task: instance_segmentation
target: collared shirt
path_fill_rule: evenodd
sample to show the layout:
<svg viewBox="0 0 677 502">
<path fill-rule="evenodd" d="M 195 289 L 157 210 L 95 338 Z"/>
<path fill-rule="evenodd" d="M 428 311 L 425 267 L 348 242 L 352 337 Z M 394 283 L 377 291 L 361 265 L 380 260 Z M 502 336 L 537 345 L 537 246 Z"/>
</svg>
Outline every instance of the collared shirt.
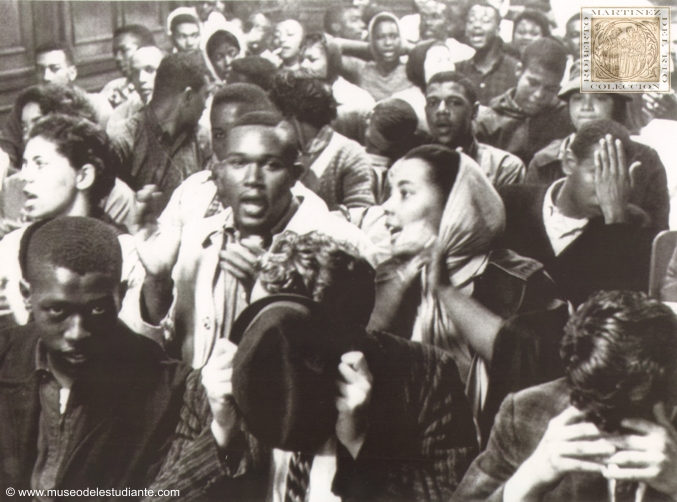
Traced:
<svg viewBox="0 0 677 502">
<path fill-rule="evenodd" d="M 228 336 L 235 320 L 249 304 L 248 292 L 242 283 L 236 278 L 219 267 L 214 283 L 214 291 L 215 311 L 222 319 L 220 338 Z M 284 230 L 300 206 L 300 202 L 294 196 L 284 215 L 271 231 L 270 236 L 261 236 L 263 248 L 268 247 L 272 242 L 272 237 Z M 231 210 L 226 219 L 224 225 L 224 230 L 223 250 L 229 245 L 240 241 L 241 235 L 235 224 L 233 212 Z"/>
<path fill-rule="evenodd" d="M 577 219 L 568 217 L 561 213 L 555 202 L 557 196 L 565 180 L 561 179 L 552 184 L 546 192 L 543 209 L 543 219 L 546 231 L 556 256 L 560 254 L 578 237 L 582 234 L 589 221 L 588 218 Z"/>
<path fill-rule="evenodd" d="M 522 183 L 526 175 L 526 167 L 520 158 L 508 152 L 484 143 L 480 143 L 474 139 L 466 153 L 476 161 L 490 181 L 494 187 L 500 187 L 504 185 Z"/>
<path fill-rule="evenodd" d="M 199 143 L 196 130 L 184 131 L 176 138 L 172 139 L 159 122 L 150 106 L 146 106 L 143 110 L 124 122 L 111 125 L 108 132 L 122 162 L 121 177 L 133 190 L 137 191 L 147 184 L 156 184 L 163 194 L 160 201 L 161 209 L 165 207 L 173 191 L 190 175 L 203 169 L 211 154 L 208 145 Z"/>
<path fill-rule="evenodd" d="M 376 101 L 380 101 L 389 98 L 395 93 L 406 89 L 412 87 L 412 83 L 408 79 L 406 75 L 405 65 L 400 64 L 392 71 L 385 76 L 379 71 L 375 62 L 371 61 L 364 64 L 359 75 L 359 86 L 368 92 Z"/>
<path fill-rule="evenodd" d="M 70 389 L 62 388 L 48 366 L 46 347 L 39 341 L 36 348 L 36 369 L 40 380 L 39 387 L 40 409 L 37 458 L 33 470 L 31 480 L 31 488 L 47 490 L 55 488 L 58 475 L 67 456 L 74 432 L 84 418 L 83 407 L 74 400 L 70 400 L 71 394 Z M 36 500 L 49 501 L 54 500 L 47 497 L 36 497 Z"/>
<path fill-rule="evenodd" d="M 333 435 L 320 449 L 313 459 L 311 467 L 309 483 L 306 498 L 306 502 L 340 502 L 341 499 L 331 492 L 331 488 L 336 471 L 337 438 Z M 285 502 L 287 478 L 289 467 L 289 462 L 294 453 L 275 449 L 272 452 L 271 471 L 267 502 Z"/>
<path fill-rule="evenodd" d="M 456 71 L 462 74 L 475 84 L 477 91 L 477 95 L 479 102 L 483 105 L 488 105 L 491 99 L 502 94 L 513 87 L 517 85 L 517 78 L 516 74 L 517 60 L 511 56 L 502 51 L 499 57 L 489 69 L 485 71 L 478 70 L 474 57 L 456 64 Z"/>
</svg>

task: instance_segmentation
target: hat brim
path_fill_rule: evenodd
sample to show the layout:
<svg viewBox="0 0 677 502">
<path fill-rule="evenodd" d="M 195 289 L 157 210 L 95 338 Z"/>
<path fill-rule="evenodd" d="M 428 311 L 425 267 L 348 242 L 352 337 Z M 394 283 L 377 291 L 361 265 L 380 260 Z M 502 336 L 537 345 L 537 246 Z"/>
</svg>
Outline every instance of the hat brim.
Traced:
<svg viewBox="0 0 677 502">
<path fill-rule="evenodd" d="M 237 345 L 239 345 L 246 330 L 259 313 L 267 306 L 277 302 L 295 302 L 303 305 L 313 310 L 317 309 L 320 304 L 309 298 L 301 295 L 293 294 L 272 294 L 256 301 L 246 307 L 233 323 L 229 337 L 229 341 Z"/>
</svg>

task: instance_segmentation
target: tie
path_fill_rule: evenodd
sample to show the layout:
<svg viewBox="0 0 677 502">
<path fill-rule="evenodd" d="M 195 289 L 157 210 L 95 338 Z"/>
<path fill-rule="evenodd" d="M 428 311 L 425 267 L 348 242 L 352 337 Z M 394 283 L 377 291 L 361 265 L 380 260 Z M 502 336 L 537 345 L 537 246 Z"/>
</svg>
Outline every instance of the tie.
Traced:
<svg viewBox="0 0 677 502">
<path fill-rule="evenodd" d="M 289 460 L 289 467 L 287 477 L 285 502 L 305 502 L 310 478 L 310 471 L 313 459 L 313 455 L 311 455 L 295 452 Z"/>
</svg>

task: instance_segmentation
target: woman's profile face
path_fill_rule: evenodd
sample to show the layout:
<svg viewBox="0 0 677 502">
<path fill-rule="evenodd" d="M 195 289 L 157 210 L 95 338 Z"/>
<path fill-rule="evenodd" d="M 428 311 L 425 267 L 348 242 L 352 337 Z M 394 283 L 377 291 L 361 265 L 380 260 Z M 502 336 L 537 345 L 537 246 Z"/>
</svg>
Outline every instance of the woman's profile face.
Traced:
<svg viewBox="0 0 677 502">
<path fill-rule="evenodd" d="M 423 159 L 413 158 L 398 161 L 393 165 L 388 174 L 388 178 L 391 188 L 391 196 L 383 205 L 386 215 L 386 225 L 391 235 L 391 245 L 395 251 L 400 248 L 418 244 L 422 248 L 430 238 L 435 237 L 438 233 L 446 201 L 446 197 L 441 189 L 433 183 L 430 177 L 430 166 Z"/>
</svg>

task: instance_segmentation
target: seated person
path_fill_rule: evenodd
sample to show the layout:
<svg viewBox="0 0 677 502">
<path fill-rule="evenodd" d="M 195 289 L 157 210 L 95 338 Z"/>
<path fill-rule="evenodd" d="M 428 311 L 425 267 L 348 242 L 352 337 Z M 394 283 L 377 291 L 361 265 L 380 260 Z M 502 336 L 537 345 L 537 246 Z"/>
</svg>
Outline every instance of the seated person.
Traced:
<svg viewBox="0 0 677 502">
<path fill-rule="evenodd" d="M 200 23 L 197 15 L 187 12 L 182 11 L 174 16 L 170 12 L 169 31 L 169 37 L 175 52 L 188 52 L 200 49 L 201 40 Z"/>
<path fill-rule="evenodd" d="M 622 500 L 667 501 L 677 498 L 677 424 L 675 420 L 677 375 L 677 318 L 668 307 L 637 292 L 609 291 L 597 293 L 581 306 L 568 323 L 561 350 L 567 377 L 510 395 L 501 406 L 487 449 L 475 460 L 452 499 L 456 501 L 595 500 Z"/>
<path fill-rule="evenodd" d="M 131 57 L 139 48 L 149 46 L 155 46 L 155 41 L 152 32 L 142 25 L 134 24 L 124 25 L 116 29 L 113 35 L 113 54 L 116 66 L 118 70 L 123 76 L 115 79 L 106 84 L 99 94 L 105 97 L 114 109 L 134 96 L 135 88 L 131 80 L 130 67 L 129 63 Z M 137 95 L 134 99 L 138 99 Z"/>
<path fill-rule="evenodd" d="M 458 72 L 444 72 L 433 75 L 426 86 L 426 110 L 428 126 L 434 142 L 452 149 L 459 149 L 475 160 L 488 178 L 495 187 L 523 181 L 526 170 L 524 163 L 517 157 L 505 151 L 477 141 L 472 131 L 472 121 L 477 115 L 479 104 L 475 85 Z"/>
<path fill-rule="evenodd" d="M 233 60 L 239 56 L 241 52 L 240 42 L 234 33 L 226 30 L 216 30 L 209 38 L 206 45 L 206 52 L 209 61 L 214 71 L 220 82 L 225 83 L 228 78 Z"/>
<path fill-rule="evenodd" d="M 487 3 L 480 2 L 469 8 L 465 21 L 465 36 L 468 43 L 476 52 L 471 59 L 457 63 L 456 70 L 470 80 L 476 86 L 479 103 L 483 105 L 488 105 L 492 99 L 505 93 L 517 84 L 517 68 L 518 60 L 507 53 L 499 33 L 501 18 L 498 9 Z"/>
<path fill-rule="evenodd" d="M 393 98 L 404 100 L 412 106 L 418 116 L 418 134 L 422 137 L 429 135 L 429 130 L 426 115 L 426 99 L 425 94 L 427 83 L 434 74 L 449 71 L 454 71 L 455 67 L 450 50 L 443 42 L 431 40 L 419 44 L 410 51 L 406 65 L 407 78 L 414 85 L 408 89 L 393 94 Z"/>
<path fill-rule="evenodd" d="M 232 61 L 227 82 L 228 84 L 241 83 L 252 84 L 257 86 L 267 92 L 271 90 L 273 78 L 277 69 L 276 65 L 269 60 L 259 56 L 246 56 Z"/>
<path fill-rule="evenodd" d="M 254 112 L 241 117 L 228 132 L 221 160 L 212 167 L 212 175 L 220 202 L 226 209 L 210 217 L 196 220 L 184 226 L 179 239 L 166 238 L 151 220 L 137 235 L 137 250 L 146 270 L 142 301 L 144 318 L 151 326 L 163 325 L 169 351 L 197 368 L 204 366 L 212 352 L 217 339 L 227 336 L 235 319 L 247 306 L 256 275 L 255 261 L 273 242 L 277 235 L 286 229 L 302 234 L 319 229 L 337 240 L 355 245 L 364 257 L 373 260 L 372 246 L 367 237 L 357 228 L 308 199 L 294 194 L 292 188 L 304 171 L 297 161 L 299 144 L 294 127 L 277 114 L 269 112 Z M 165 253 L 156 253 L 158 242 L 165 247 Z"/>
<path fill-rule="evenodd" d="M 326 203 L 330 210 L 336 210 L 342 205 L 349 209 L 365 208 L 375 204 L 375 182 L 368 158 L 362 146 L 334 131 L 330 124 L 336 116 L 336 103 L 328 85 L 317 79 L 287 73 L 277 75 L 270 95 L 271 99 L 285 117 L 289 118 L 296 127 L 302 153 L 301 160 L 304 170 L 302 181 L 306 186 L 318 194 Z"/>
<path fill-rule="evenodd" d="M 229 500 L 239 501 L 264 500 L 398 500 L 437 501 L 448 500 L 476 451 L 471 414 L 452 358 L 442 351 L 382 333 L 367 333 L 363 326 L 373 305 L 373 269 L 351 249 L 317 232 L 302 236 L 286 231 L 260 260 L 260 271 L 251 306 L 242 313 L 230 334 L 231 340 L 218 340 L 216 352 L 203 371 L 209 395 L 212 379 L 233 387 L 212 429 L 229 431 L 223 435 L 226 444 L 242 444 L 250 433 L 256 439 L 257 453 L 262 462 L 241 476 L 240 483 L 250 477 L 248 490 L 232 490 Z M 173 488 L 187 476 L 186 468 L 166 471 L 167 487 Z M 203 423 L 186 434 L 191 440 L 208 424 Z M 237 464 L 239 451 L 232 459 Z"/>
<path fill-rule="evenodd" d="M 48 43 L 40 46 L 35 49 L 36 60 L 35 67 L 38 84 L 51 84 L 73 88 L 82 93 L 94 114 L 95 121 L 105 129 L 108 120 L 113 109 L 106 98 L 96 93 L 88 93 L 76 85 L 77 71 L 72 52 L 69 46 L 53 43 Z M 23 150 L 21 119 L 20 114 L 13 113 L 8 116 L 0 138 L 0 147 L 9 155 L 12 165 L 20 166 Z"/>
<path fill-rule="evenodd" d="M 204 110 L 209 88 L 207 76 L 207 68 L 201 55 L 196 52 L 181 52 L 164 57 L 158 68 L 151 100 L 142 110 L 126 121 L 115 124 L 108 131 L 112 143 L 121 161 L 121 178 L 136 192 L 149 183 L 156 185 L 163 194 L 158 203 L 161 208 L 165 206 L 175 188 L 190 175 L 203 169 L 211 156 L 210 147 L 198 138 L 198 122 Z"/>
<path fill-rule="evenodd" d="M 300 73 L 308 76 L 326 81 L 331 87 L 333 96 L 337 104 L 337 118 L 331 123 L 334 130 L 342 135 L 361 143 L 364 141 L 364 133 L 368 116 L 375 104 L 375 100 L 367 91 L 344 79 L 339 73 L 342 67 L 341 51 L 336 44 L 328 42 L 326 36 L 320 33 L 310 33 L 302 41 L 301 52 Z"/>
<path fill-rule="evenodd" d="M 323 17 L 323 22 L 324 32 L 334 37 L 350 40 L 367 40 L 367 32 L 365 23 L 358 8 L 351 5 L 333 5 L 327 8 Z"/>
<path fill-rule="evenodd" d="M 23 142 L 28 141 L 32 127 L 43 117 L 54 114 L 60 114 L 94 121 L 95 115 L 82 91 L 74 87 L 51 84 L 29 87 L 17 99 L 15 103 L 15 110 L 20 114 L 23 133 Z M 120 179 L 116 178 L 115 183 L 109 194 L 102 198 L 98 206 L 116 223 L 130 228 L 134 221 L 134 192 Z M 4 222 L 7 226 L 5 230 L 11 230 L 28 223 L 22 210 L 27 198 L 23 192 L 24 184 L 20 173 L 16 173 L 4 180 L 2 191 L 2 207 Z"/>
<path fill-rule="evenodd" d="M 668 229 L 668 223 L 670 207 L 666 171 L 657 153 L 654 149 L 632 140 L 629 160 L 630 164 L 636 161 L 641 164 L 634 173 L 630 202 L 642 208 L 651 218 L 651 225 L 655 233 Z M 630 112 L 629 107 L 632 98 L 630 94 L 616 93 L 580 93 L 580 69 L 572 72 L 572 79 L 559 93 L 560 99 L 567 103 L 569 115 L 575 130 L 579 130 L 583 125 L 593 120 L 614 120 L 630 129 L 627 117 Z M 529 166 L 526 183 L 549 184 L 565 176 L 563 169 L 563 160 L 566 150 L 577 134 L 573 133 L 567 137 L 557 139 L 535 154 Z"/>
<path fill-rule="evenodd" d="M 490 101 L 489 107 L 481 109 L 475 122 L 475 130 L 478 140 L 517 155 L 527 166 L 535 153 L 555 139 L 562 138 L 572 132 L 572 128 L 565 104 L 556 101 L 565 69 L 567 54 L 562 44 L 552 39 L 543 39 L 531 44 L 525 49 L 521 65 L 518 65 L 518 80 L 516 86 Z"/>
<path fill-rule="evenodd" d="M 513 31 L 512 42 L 506 45 L 506 51 L 518 59 L 520 59 L 525 48 L 531 43 L 551 35 L 549 21 L 546 15 L 542 12 L 538 10 L 527 8 L 517 15 L 513 21 Z"/>
<path fill-rule="evenodd" d="M 377 267 L 377 297 L 369 328 L 386 331 L 405 338 L 434 345 L 452 353 L 467 391 L 478 426 L 481 444 L 485 444 L 495 415 L 502 400 L 509 392 L 559 377 L 561 373 L 557 351 L 567 313 L 566 303 L 559 299 L 555 286 L 540 263 L 496 246 L 504 228 L 505 215 L 501 200 L 476 163 L 465 155 L 438 145 L 429 145 L 415 148 L 393 165 L 388 174 L 392 195 L 383 205 L 390 236 L 392 258 Z"/>
<path fill-rule="evenodd" d="M 118 234 L 123 253 L 123 279 L 126 283 L 127 293 L 120 310 L 120 317 L 131 329 L 161 342 L 160 333 L 146 328 L 141 321 L 138 303 L 140 289 L 143 282 L 144 271 L 135 251 L 134 239 L 112 221 L 99 207 L 99 202 L 113 189 L 117 167 L 105 134 L 99 127 L 85 119 L 55 114 L 46 117 L 35 124 L 31 130 L 24 154 L 24 162 L 20 175 L 24 183 L 25 200 L 23 210 L 26 219 L 33 222 L 46 220 L 60 216 L 87 216 L 99 219 L 111 225 Z M 19 246 L 26 227 L 8 233 L 0 242 L 0 282 L 6 303 L 1 315 L 11 315 L 16 324 L 23 325 L 29 321 L 30 313 L 21 293 L 23 280 L 19 266 Z"/>
<path fill-rule="evenodd" d="M 368 92 L 377 101 L 389 98 L 394 93 L 411 87 L 412 83 L 407 79 L 405 67 L 399 60 L 402 53 L 402 43 L 398 18 L 389 13 L 383 12 L 373 17 L 369 25 L 368 31 L 369 35 L 368 40 L 374 61 L 365 62 L 352 57 L 349 61 L 352 63 L 348 71 L 356 75 L 355 84 Z"/>
<path fill-rule="evenodd" d="M 566 177 L 548 185 L 514 185 L 501 187 L 500 191 L 505 205 L 507 217 L 503 245 L 523 255 L 540 261 L 561 289 L 567 300 L 577 306 L 598 290 L 623 289 L 641 291 L 647 290 L 652 232 L 648 215 L 630 203 L 632 177 L 638 166 L 637 161 L 630 165 L 632 147 L 627 130 L 620 124 L 607 120 L 595 120 L 583 124 L 566 150 L 563 167 Z"/>
<path fill-rule="evenodd" d="M 279 68 L 289 70 L 298 70 L 300 61 L 300 50 L 302 41 L 305 34 L 303 26 L 296 19 L 287 19 L 278 23 L 275 28 L 273 40 L 276 46 L 273 53 L 279 57 L 280 61 Z"/>
<path fill-rule="evenodd" d="M 369 119 L 366 135 L 366 151 L 369 157 L 376 176 L 377 187 L 375 191 L 378 204 L 383 202 L 389 198 L 389 188 L 387 182 L 387 173 L 392 164 L 403 156 L 414 147 L 418 145 L 418 139 L 415 135 L 418 121 L 414 110 L 409 104 L 402 100 L 393 98 L 379 102 L 375 107 Z"/>
<path fill-rule="evenodd" d="M 106 127 L 107 131 L 116 131 L 120 122 L 127 120 L 139 112 L 150 102 L 154 88 L 156 72 L 161 62 L 164 57 L 164 53 L 155 46 L 140 47 L 130 58 L 129 63 L 129 69 L 130 79 L 136 91 L 134 95 L 118 106 L 113 111 Z"/>
</svg>

